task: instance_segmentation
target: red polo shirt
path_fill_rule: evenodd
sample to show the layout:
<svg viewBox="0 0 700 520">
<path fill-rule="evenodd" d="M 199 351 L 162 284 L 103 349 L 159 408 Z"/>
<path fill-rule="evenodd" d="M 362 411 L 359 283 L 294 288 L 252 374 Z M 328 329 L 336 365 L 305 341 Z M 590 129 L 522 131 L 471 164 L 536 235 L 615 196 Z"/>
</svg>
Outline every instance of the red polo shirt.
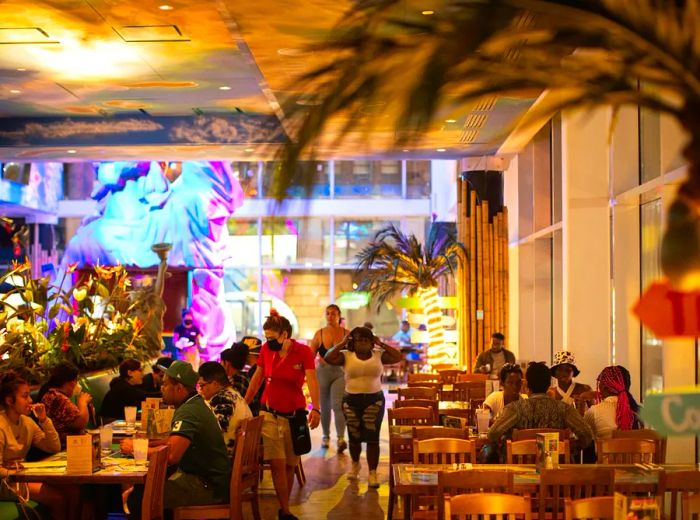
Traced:
<svg viewBox="0 0 700 520">
<path fill-rule="evenodd" d="M 305 378 L 305 370 L 315 370 L 313 353 L 309 347 L 293 339 L 286 356 L 280 357 L 279 352 L 271 351 L 268 347 L 267 342 L 262 345 L 257 364 L 261 370 L 266 383 L 261 402 L 271 408 L 282 413 L 289 414 L 300 408 L 306 408 L 306 400 L 302 389 Z"/>
</svg>

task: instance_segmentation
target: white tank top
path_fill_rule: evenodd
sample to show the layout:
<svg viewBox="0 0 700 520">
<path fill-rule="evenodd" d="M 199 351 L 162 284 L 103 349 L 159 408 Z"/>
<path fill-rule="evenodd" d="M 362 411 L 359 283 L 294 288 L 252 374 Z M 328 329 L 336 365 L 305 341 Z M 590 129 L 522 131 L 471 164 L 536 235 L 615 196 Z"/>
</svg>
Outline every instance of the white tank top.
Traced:
<svg viewBox="0 0 700 520">
<path fill-rule="evenodd" d="M 383 365 L 381 360 L 382 352 L 378 350 L 373 350 L 370 358 L 366 360 L 359 359 L 354 352 L 348 351 L 343 351 L 345 358 L 344 368 L 345 370 L 345 389 L 347 393 L 354 394 L 361 394 L 376 393 L 381 391 L 381 377 L 383 373 Z"/>
</svg>

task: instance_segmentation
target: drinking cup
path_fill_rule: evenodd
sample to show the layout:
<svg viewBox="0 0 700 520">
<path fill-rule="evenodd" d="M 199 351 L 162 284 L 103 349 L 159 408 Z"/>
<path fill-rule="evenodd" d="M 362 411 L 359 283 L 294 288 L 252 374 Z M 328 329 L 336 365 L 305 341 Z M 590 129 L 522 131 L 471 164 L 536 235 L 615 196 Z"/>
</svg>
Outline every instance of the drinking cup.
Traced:
<svg viewBox="0 0 700 520">
<path fill-rule="evenodd" d="M 100 426 L 100 440 L 101 448 L 103 452 L 107 452 L 111 451 L 113 435 L 113 430 L 111 426 L 107 425 Z"/>
<path fill-rule="evenodd" d="M 134 427 L 136 420 L 137 411 L 137 407 L 133 406 L 124 406 L 124 412 L 125 420 L 127 427 L 132 428 Z"/>
<path fill-rule="evenodd" d="M 138 434 L 133 437 L 133 452 L 134 460 L 138 463 L 142 463 L 146 461 L 148 456 L 148 450 L 149 442 L 147 436 Z"/>
<path fill-rule="evenodd" d="M 490 414 L 489 410 L 476 410 L 477 429 L 478 434 L 487 433 L 489 428 Z"/>
</svg>

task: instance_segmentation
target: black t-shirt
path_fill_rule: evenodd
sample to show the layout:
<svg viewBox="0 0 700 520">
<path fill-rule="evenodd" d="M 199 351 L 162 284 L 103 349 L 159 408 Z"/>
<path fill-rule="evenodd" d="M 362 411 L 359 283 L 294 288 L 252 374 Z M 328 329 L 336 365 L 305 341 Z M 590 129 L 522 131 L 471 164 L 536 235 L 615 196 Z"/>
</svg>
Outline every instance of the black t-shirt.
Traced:
<svg viewBox="0 0 700 520">
<path fill-rule="evenodd" d="M 190 327 L 186 327 L 182 324 L 180 324 L 174 328 L 174 334 L 176 334 L 181 338 L 187 338 L 192 344 L 196 344 L 196 337 L 201 334 L 200 330 L 194 324 Z"/>
</svg>

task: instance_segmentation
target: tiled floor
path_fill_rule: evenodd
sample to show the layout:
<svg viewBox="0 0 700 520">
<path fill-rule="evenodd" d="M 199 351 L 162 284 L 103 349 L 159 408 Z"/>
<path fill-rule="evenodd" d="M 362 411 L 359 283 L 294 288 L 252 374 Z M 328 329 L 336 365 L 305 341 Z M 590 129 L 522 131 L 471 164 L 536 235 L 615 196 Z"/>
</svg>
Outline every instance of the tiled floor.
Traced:
<svg viewBox="0 0 700 520">
<path fill-rule="evenodd" d="M 381 435 L 379 477 L 381 485 L 379 489 L 369 489 L 367 485 L 367 468 L 364 452 L 361 460 L 362 468 L 359 482 L 349 481 L 345 475 L 350 466 L 350 457 L 347 451 L 339 456 L 335 448 L 335 435 L 332 424 L 331 449 L 321 450 L 321 428 L 312 431 L 312 452 L 302 458 L 307 480 L 306 485 L 300 488 L 296 482 L 291 497 L 291 510 L 299 519 L 360 520 L 378 520 L 386 518 L 389 489 L 388 488 L 388 431 L 385 414 Z M 261 491 L 261 505 L 263 520 L 276 520 L 278 505 L 268 472 L 266 472 Z M 394 396 L 385 392 L 387 399 L 387 407 L 391 406 Z M 244 515 L 250 515 L 250 509 L 244 504 Z"/>
</svg>

